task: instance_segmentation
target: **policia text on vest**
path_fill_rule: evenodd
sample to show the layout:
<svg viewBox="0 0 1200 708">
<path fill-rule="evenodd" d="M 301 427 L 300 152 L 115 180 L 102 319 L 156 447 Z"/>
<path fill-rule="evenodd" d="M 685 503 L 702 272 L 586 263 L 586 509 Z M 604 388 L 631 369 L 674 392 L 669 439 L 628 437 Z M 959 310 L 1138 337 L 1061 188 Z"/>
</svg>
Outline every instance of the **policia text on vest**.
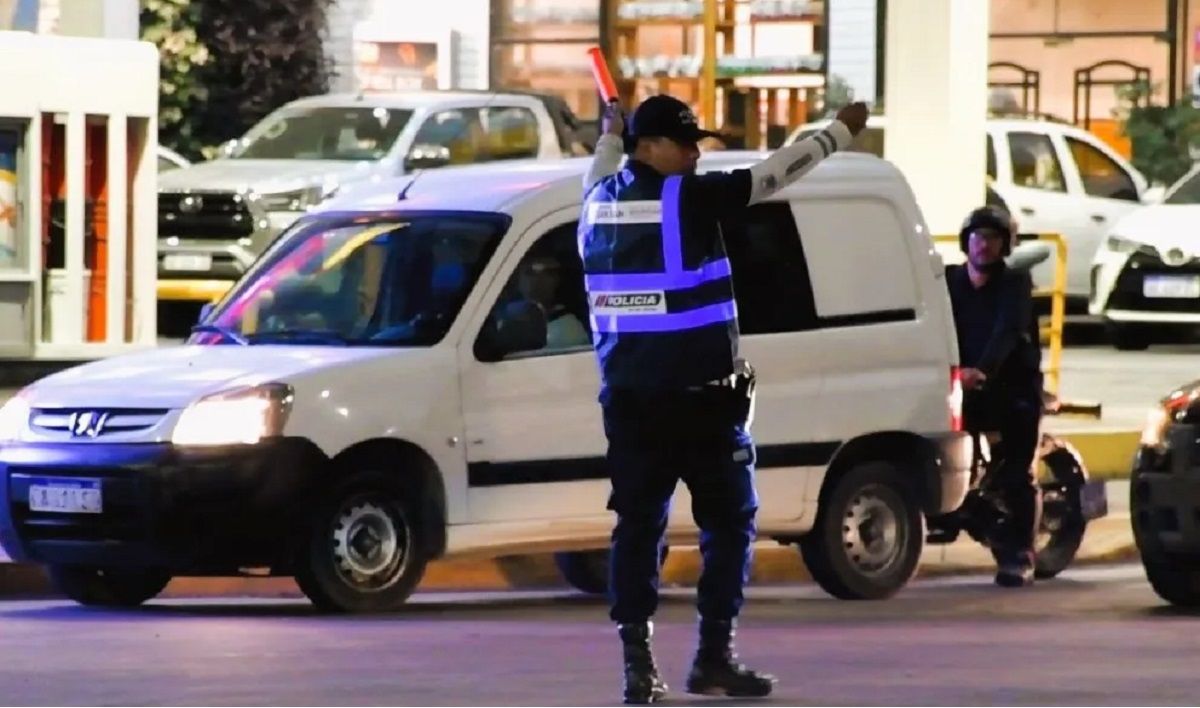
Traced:
<svg viewBox="0 0 1200 708">
<path fill-rule="evenodd" d="M 725 173 L 696 174 L 699 140 L 715 134 L 700 129 L 687 105 L 669 96 L 654 96 L 637 107 L 623 136 L 621 115 L 611 106 L 587 176 L 578 237 L 601 381 L 600 399 L 608 445 L 607 459 L 612 487 L 609 506 L 617 515 L 610 557 L 611 618 L 617 623 L 625 652 L 625 702 L 644 703 L 662 699 L 667 689 L 656 668 L 649 642 L 656 608 L 660 550 L 674 488 L 680 478 L 689 486 L 705 564 L 698 588 L 700 643 L 686 688 L 691 693 L 721 693 L 734 696 L 766 696 L 776 681 L 736 663 L 732 651 L 732 631 L 743 602 L 743 586 L 749 573 L 758 499 L 754 484 L 755 447 L 749 429 L 753 406 L 753 371 L 738 355 L 738 324 L 731 269 L 720 224 L 804 176 L 831 153 L 845 148 L 866 123 L 867 109 L 860 103 L 843 109 L 830 127 L 748 168 Z"/>
</svg>

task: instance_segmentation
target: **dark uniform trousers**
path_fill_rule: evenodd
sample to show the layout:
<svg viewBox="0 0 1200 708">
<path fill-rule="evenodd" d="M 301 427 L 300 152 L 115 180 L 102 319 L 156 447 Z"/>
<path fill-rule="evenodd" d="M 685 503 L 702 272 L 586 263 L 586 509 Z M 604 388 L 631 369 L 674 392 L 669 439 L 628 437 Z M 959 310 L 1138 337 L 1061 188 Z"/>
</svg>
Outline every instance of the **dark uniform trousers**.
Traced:
<svg viewBox="0 0 1200 708">
<path fill-rule="evenodd" d="M 685 482 L 692 498 L 692 515 L 700 531 L 700 547 L 705 565 L 698 585 L 698 609 L 702 618 L 727 621 L 737 616 L 743 603 L 743 586 L 748 578 L 756 529 L 757 496 L 754 485 L 755 448 L 747 424 L 753 392 L 729 386 L 705 386 L 681 391 L 657 392 L 608 388 L 601 397 L 612 489 L 608 507 L 619 515 L 612 536 L 610 572 L 611 618 L 620 624 L 648 621 L 656 612 L 661 552 L 672 496 L 679 479 Z"/>
</svg>

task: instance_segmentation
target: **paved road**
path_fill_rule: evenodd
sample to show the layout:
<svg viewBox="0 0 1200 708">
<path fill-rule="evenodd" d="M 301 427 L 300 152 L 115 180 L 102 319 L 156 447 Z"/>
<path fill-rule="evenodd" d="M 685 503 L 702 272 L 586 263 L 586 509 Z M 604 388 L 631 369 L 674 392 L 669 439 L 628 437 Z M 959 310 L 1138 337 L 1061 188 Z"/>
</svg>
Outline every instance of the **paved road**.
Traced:
<svg viewBox="0 0 1200 708">
<path fill-rule="evenodd" d="M 552 705 L 602 705 L 616 702 L 619 650 L 601 603 L 571 595 L 526 593 L 495 595 L 418 595 L 406 611 L 382 618 L 317 617 L 303 603 L 258 601 L 161 602 L 135 612 L 93 611 L 58 602 L 0 603 L 0 703 L 28 705 L 67 704 Z M 1073 570 L 1061 579 L 1019 592 L 995 588 L 985 576 L 919 582 L 891 601 L 853 604 L 829 599 L 811 587 L 756 587 L 748 606 L 742 633 L 741 658 L 783 677 L 773 704 L 1040 704 L 1045 705 L 1196 704 L 1196 654 L 1200 646 L 1195 619 L 1164 608 L 1147 586 L 1137 565 Z M 671 591 L 660 615 L 657 647 L 676 705 L 687 701 L 680 688 L 692 642 L 691 591 Z"/>
</svg>

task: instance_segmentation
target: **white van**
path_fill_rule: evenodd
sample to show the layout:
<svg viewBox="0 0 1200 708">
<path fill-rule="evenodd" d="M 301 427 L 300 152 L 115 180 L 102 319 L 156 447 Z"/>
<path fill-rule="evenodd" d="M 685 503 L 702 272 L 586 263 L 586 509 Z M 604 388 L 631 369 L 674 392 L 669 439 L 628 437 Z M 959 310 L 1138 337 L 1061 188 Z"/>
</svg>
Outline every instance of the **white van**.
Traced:
<svg viewBox="0 0 1200 708">
<path fill-rule="evenodd" d="M 137 604 L 157 594 L 172 575 L 291 574 L 318 607 L 351 612 L 397 607 L 414 590 L 432 558 L 555 550 L 569 580 L 581 587 L 600 582 L 593 572 L 612 531 L 596 362 L 589 343 L 589 315 L 575 236 L 587 159 L 438 169 L 343 195 L 291 226 L 206 317 L 188 344 L 90 363 L 37 381 L 0 410 L 0 540 L 13 559 L 45 564 L 62 592 L 85 604 Z M 840 597 L 886 597 L 910 580 L 924 544 L 925 518 L 958 508 L 968 484 L 971 442 L 962 432 L 955 338 L 942 267 L 904 177 L 886 162 L 864 155 L 836 155 L 791 187 L 725 226 L 743 335 L 743 352 L 760 374 L 755 420 L 760 537 L 800 546 L 808 566 L 827 590 Z M 697 539 L 683 486 L 670 516 L 670 543 Z M 701 169 L 746 166 L 762 154 L 722 153 L 706 157 Z"/>
</svg>

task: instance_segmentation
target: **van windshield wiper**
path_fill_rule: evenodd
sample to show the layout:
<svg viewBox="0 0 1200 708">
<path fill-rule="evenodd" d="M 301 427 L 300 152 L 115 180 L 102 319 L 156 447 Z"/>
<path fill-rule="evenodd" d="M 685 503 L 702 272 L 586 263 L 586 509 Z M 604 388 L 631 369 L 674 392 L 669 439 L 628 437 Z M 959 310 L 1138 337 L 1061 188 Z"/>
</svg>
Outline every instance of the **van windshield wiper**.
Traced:
<svg viewBox="0 0 1200 708">
<path fill-rule="evenodd" d="M 334 344 L 347 345 L 351 342 L 343 335 L 335 330 L 323 329 L 283 329 L 258 332 L 249 336 L 248 341 L 261 342 L 273 340 L 312 342 L 324 344 Z"/>
<path fill-rule="evenodd" d="M 249 344 L 248 340 L 240 334 L 233 330 L 219 325 L 209 324 L 202 324 L 191 327 L 191 333 L 217 333 L 230 340 L 240 345 L 245 346 Z"/>
</svg>

